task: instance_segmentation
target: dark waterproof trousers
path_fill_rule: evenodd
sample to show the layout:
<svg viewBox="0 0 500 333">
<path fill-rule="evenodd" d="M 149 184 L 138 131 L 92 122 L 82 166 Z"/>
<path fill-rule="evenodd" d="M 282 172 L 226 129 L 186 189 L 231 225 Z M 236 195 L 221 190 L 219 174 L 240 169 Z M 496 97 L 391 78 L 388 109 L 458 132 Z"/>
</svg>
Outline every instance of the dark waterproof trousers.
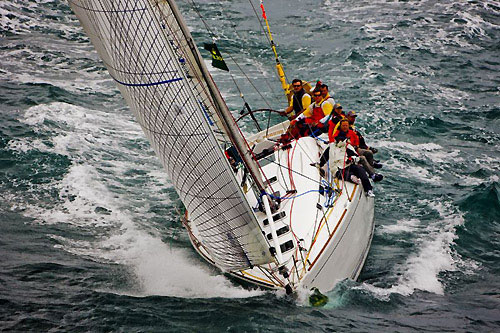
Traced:
<svg viewBox="0 0 500 333">
<path fill-rule="evenodd" d="M 367 172 L 369 176 L 374 175 L 375 171 L 373 167 L 373 153 L 370 152 L 372 151 L 366 150 L 362 150 L 363 155 L 360 158 L 359 165 L 360 163 Z M 320 162 L 319 166 L 322 167 L 328 162 L 329 158 L 329 151 L 330 147 L 327 147 L 324 152 L 320 158 Z M 365 155 L 364 153 L 368 151 L 370 153 Z"/>
<path fill-rule="evenodd" d="M 368 176 L 367 172 L 361 166 L 353 164 L 344 169 L 344 178 L 346 181 L 350 181 L 351 175 L 353 175 L 360 179 L 365 193 L 373 189 L 369 179 Z M 342 179 L 342 170 L 337 171 L 337 178 Z"/>
</svg>

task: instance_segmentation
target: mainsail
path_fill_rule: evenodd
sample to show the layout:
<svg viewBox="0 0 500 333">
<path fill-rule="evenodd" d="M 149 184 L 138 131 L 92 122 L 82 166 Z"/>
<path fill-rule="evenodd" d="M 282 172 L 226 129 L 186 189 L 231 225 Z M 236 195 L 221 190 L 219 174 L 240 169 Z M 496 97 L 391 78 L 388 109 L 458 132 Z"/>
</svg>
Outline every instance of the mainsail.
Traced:
<svg viewBox="0 0 500 333">
<path fill-rule="evenodd" d="M 217 112 L 221 102 L 220 93 L 212 91 L 213 83 L 200 66 L 199 55 L 173 1 L 149 0 L 69 0 L 70 4 L 91 41 L 136 117 L 169 175 L 176 190 L 189 213 L 192 222 L 199 232 L 202 243 L 222 270 L 237 270 L 273 261 L 267 241 L 263 236 L 251 207 L 248 203 L 222 150 L 220 145 L 231 137 Z"/>
</svg>

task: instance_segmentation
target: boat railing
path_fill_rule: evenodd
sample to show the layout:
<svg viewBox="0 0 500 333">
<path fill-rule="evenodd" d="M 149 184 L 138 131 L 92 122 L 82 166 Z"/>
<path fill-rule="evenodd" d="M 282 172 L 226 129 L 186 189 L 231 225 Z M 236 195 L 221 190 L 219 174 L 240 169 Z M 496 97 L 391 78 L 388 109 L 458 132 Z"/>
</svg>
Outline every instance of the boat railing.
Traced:
<svg viewBox="0 0 500 333">
<path fill-rule="evenodd" d="M 252 135 L 247 138 L 247 142 L 252 146 L 256 145 L 266 140 L 277 140 L 280 136 L 286 132 L 289 126 L 289 119 L 268 128 Z"/>
<path fill-rule="evenodd" d="M 238 122 L 242 119 L 248 116 L 252 117 L 253 120 L 256 121 L 254 117 L 253 116 L 254 113 L 263 112 L 276 113 L 281 115 L 282 113 L 282 111 L 280 111 L 268 108 L 264 108 L 260 109 L 252 110 L 244 108 L 240 113 L 240 115 L 236 120 L 236 122 Z"/>
</svg>

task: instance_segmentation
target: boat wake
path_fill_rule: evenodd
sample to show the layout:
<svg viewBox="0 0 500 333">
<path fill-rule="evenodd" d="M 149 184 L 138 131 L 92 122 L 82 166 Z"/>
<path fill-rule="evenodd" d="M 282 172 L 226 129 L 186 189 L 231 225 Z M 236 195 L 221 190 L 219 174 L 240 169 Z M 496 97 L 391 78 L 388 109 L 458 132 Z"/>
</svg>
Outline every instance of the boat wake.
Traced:
<svg viewBox="0 0 500 333">
<path fill-rule="evenodd" d="M 54 179 L 48 184 L 32 184 L 33 194 L 55 188 L 58 192 L 58 200 L 53 204 L 46 202 L 43 207 L 16 206 L 43 224 L 61 224 L 73 229 L 83 230 L 86 239 L 82 240 L 50 235 L 60 245 L 56 246 L 70 253 L 100 262 L 121 264 L 129 267 L 136 286 L 134 290 L 114 290 L 110 292 L 139 296 L 157 295 L 183 297 L 253 297 L 263 292 L 249 291 L 233 285 L 222 275 L 199 263 L 190 250 L 164 242 L 163 236 L 175 241 L 178 229 L 172 224 L 177 219 L 175 208 L 177 198 L 152 153 L 144 155 L 144 148 L 147 144 L 138 125 L 126 116 L 117 117 L 101 111 L 89 110 L 63 103 L 48 104 L 29 108 L 19 120 L 38 133 L 37 137 L 14 140 L 9 143 L 9 148 L 22 154 L 33 150 L 65 156 L 72 162 L 61 179 Z M 451 248 L 456 237 L 455 228 L 463 223 L 463 217 L 451 204 L 425 200 L 419 203 L 436 212 L 437 216 L 433 223 L 421 221 L 418 217 L 398 220 L 396 224 L 378 227 L 377 234 L 384 236 L 410 234 L 418 250 L 414 251 L 402 262 L 393 266 L 394 284 L 378 288 L 377 283 L 366 282 L 354 287 L 370 291 L 377 299 L 388 300 L 391 294 L 411 295 L 416 289 L 443 295 L 444 287 L 439 277 L 441 272 L 455 270 L 463 265 L 475 266 L 473 262 L 465 263 Z M 425 149 L 426 154 L 435 152 L 439 147 L 432 146 Z M 307 300 L 307 291 L 299 299 Z M 149 202 L 161 203 L 154 208 Z M 161 205 L 161 213 L 155 213 Z M 169 226 L 165 227 L 165 215 Z"/>
<path fill-rule="evenodd" d="M 20 200 L 14 196 L 9 196 L 12 208 L 33 218 L 38 224 L 57 225 L 67 231 L 62 235 L 47 235 L 56 243 L 55 247 L 83 258 L 101 263 L 125 265 L 131 273 L 132 290 L 108 290 L 107 292 L 141 297 L 153 295 L 193 298 L 205 298 L 220 297 L 230 298 L 251 297 L 262 294 L 262 291 L 250 291 L 234 285 L 222 275 L 200 262 L 185 240 L 179 240 L 177 236 L 180 226 L 176 209 L 178 200 L 152 154 L 143 154 L 147 144 L 138 125 L 129 117 L 112 115 L 103 111 L 90 110 L 63 103 L 51 103 L 30 108 L 18 119 L 21 124 L 28 125 L 37 134 L 9 142 L 9 149 L 19 154 L 28 154 L 35 151 L 48 155 L 64 156 L 70 163 L 60 165 L 62 177 L 53 177 L 50 182 L 38 184 L 34 181 L 29 185 L 31 196 L 39 198 L 50 191 L 57 194 L 30 205 L 26 199 Z"/>
<path fill-rule="evenodd" d="M 381 300 L 389 300 L 391 294 L 400 294 L 404 296 L 409 296 L 417 290 L 443 295 L 446 287 L 441 278 L 441 274 L 445 272 L 451 272 L 459 270 L 466 273 L 476 271 L 478 267 L 474 261 L 463 259 L 453 248 L 456 237 L 457 239 L 456 228 L 464 224 L 463 215 L 448 202 L 440 201 L 420 200 L 418 204 L 425 207 L 426 211 L 432 211 L 436 214 L 419 218 L 405 219 L 399 221 L 394 225 L 381 226 L 377 232 L 382 236 L 395 236 L 400 239 L 404 239 L 403 234 L 409 234 L 415 250 L 400 264 L 394 265 L 393 270 L 395 282 L 387 287 L 379 287 L 371 283 L 364 283 L 359 287 L 372 293 Z"/>
</svg>

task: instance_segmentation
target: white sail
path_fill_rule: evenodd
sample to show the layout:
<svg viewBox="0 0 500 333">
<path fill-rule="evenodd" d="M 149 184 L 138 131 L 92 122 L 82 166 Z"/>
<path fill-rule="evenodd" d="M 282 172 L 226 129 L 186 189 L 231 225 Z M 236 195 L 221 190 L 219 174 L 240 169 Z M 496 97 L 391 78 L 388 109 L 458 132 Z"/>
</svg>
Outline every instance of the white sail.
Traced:
<svg viewBox="0 0 500 333">
<path fill-rule="evenodd" d="M 217 265 L 224 270 L 237 270 L 273 261 L 269 246 L 221 148 L 220 143 L 225 140 L 227 132 L 215 110 L 218 102 L 208 87 L 206 75 L 202 75 L 197 52 L 186 29 L 175 14 L 176 8 L 172 1 L 146 0 L 131 1 L 125 0 L 70 0 L 70 4 L 94 46 L 139 122 L 170 177 L 174 186 L 199 233 L 202 242 Z"/>
</svg>

